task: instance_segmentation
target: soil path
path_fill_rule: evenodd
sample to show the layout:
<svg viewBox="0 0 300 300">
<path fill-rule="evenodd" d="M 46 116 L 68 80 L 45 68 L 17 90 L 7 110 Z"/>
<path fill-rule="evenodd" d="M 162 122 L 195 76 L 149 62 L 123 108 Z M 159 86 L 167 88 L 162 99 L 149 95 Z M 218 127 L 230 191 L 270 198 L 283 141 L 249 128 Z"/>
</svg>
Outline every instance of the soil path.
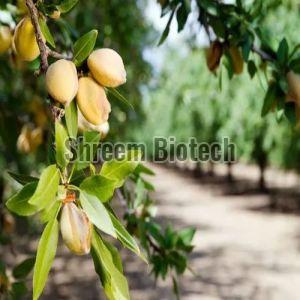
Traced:
<svg viewBox="0 0 300 300">
<path fill-rule="evenodd" d="M 176 227 L 194 226 L 198 229 L 194 240 L 195 250 L 191 257 L 190 263 L 198 277 L 188 273 L 183 276 L 180 283 L 183 300 L 210 300 L 214 299 L 247 300 L 299 300 L 300 282 L 300 220 L 299 216 L 257 211 L 256 207 L 262 207 L 269 201 L 268 196 L 258 194 L 226 196 L 218 184 L 206 182 L 201 184 L 202 180 L 183 175 L 177 171 L 153 165 L 156 177 L 151 178 L 157 189 L 153 196 L 157 201 L 158 207 L 158 218 L 165 226 L 169 221 Z M 42 299 L 76 299 L 93 300 L 104 299 L 101 295 L 98 279 L 94 272 L 91 259 L 85 258 L 78 258 L 70 255 L 65 249 L 61 249 L 59 256 L 55 261 L 55 265 L 45 295 Z M 133 300 L 169 300 L 173 299 L 170 282 L 159 282 L 155 284 L 149 277 L 147 267 L 132 255 L 126 252 L 124 256 L 125 260 L 125 270 L 129 277 L 129 283 Z"/>
</svg>

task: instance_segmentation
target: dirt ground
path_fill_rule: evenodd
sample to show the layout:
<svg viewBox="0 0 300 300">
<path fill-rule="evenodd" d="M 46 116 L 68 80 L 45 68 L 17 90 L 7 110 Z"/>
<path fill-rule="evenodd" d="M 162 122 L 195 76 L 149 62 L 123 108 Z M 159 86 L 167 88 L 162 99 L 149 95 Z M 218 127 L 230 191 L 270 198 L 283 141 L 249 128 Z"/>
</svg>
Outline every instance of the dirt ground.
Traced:
<svg viewBox="0 0 300 300">
<path fill-rule="evenodd" d="M 156 176 L 150 179 L 156 187 L 156 191 L 153 195 L 157 202 L 159 208 L 157 217 L 162 224 L 172 223 L 176 227 L 194 226 L 198 229 L 194 241 L 195 249 L 190 258 L 190 263 L 197 276 L 188 272 L 180 279 L 181 295 L 183 300 L 239 299 L 244 300 L 295 300 L 300 299 L 299 293 L 300 283 L 300 217 L 295 214 L 285 214 L 264 209 L 270 203 L 270 194 L 263 194 L 255 192 L 245 192 L 234 193 L 229 189 L 229 185 L 218 177 L 213 179 L 194 178 L 188 173 L 164 167 L 153 165 Z M 104 299 L 91 259 L 87 257 L 74 257 L 62 246 L 57 257 L 44 295 L 41 299 L 46 300 L 61 299 L 82 300 L 95 300 Z M 129 279 L 132 300 L 169 300 L 174 299 L 171 290 L 171 283 L 167 281 L 155 283 L 148 274 L 147 266 L 129 252 L 124 251 L 124 267 Z M 268 183 L 284 182 L 288 177 L 283 175 L 281 180 L 277 178 L 280 174 L 274 173 L 267 174 Z M 249 167 L 238 171 L 246 177 L 256 177 Z M 244 188 L 244 181 L 234 183 L 236 190 Z M 289 180 L 296 184 L 298 179 L 293 176 Z"/>
</svg>

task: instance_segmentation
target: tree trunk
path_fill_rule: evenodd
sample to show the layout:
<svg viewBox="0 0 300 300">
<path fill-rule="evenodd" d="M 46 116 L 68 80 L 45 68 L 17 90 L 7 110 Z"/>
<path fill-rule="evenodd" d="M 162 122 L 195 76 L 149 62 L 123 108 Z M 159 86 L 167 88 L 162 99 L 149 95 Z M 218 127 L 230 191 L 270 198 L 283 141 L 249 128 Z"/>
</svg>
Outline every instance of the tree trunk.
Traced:
<svg viewBox="0 0 300 300">
<path fill-rule="evenodd" d="M 266 165 L 266 161 L 260 161 L 259 166 L 260 171 L 259 186 L 259 190 L 262 192 L 266 192 L 267 190 L 265 179 L 265 173 Z"/>
<path fill-rule="evenodd" d="M 193 176 L 197 178 L 199 178 L 203 176 L 203 172 L 201 162 L 197 162 L 195 169 L 193 171 Z"/>
<path fill-rule="evenodd" d="M 214 163 L 211 161 L 209 161 L 208 164 L 209 168 L 208 169 L 208 175 L 210 176 L 214 176 Z"/>
<path fill-rule="evenodd" d="M 227 164 L 227 181 L 229 182 L 233 182 L 234 180 L 232 173 L 232 164 L 233 163 L 229 162 Z"/>
</svg>

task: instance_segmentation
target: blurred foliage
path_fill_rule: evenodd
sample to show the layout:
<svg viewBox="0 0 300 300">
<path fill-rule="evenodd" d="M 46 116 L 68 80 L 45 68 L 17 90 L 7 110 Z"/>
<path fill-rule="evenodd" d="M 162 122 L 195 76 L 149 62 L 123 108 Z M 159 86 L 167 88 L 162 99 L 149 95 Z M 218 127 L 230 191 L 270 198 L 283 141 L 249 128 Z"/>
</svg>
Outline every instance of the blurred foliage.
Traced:
<svg viewBox="0 0 300 300">
<path fill-rule="evenodd" d="M 252 72 L 233 77 L 232 73 L 228 72 L 228 61 L 226 57 L 222 58 L 218 72 L 213 76 L 206 67 L 204 50 L 194 50 L 185 53 L 180 53 L 175 49 L 170 49 L 168 53 L 164 59 L 173 63 L 163 65 L 155 86 L 148 92 L 144 110 L 148 113 L 145 125 L 136 134 L 137 140 L 144 140 L 152 151 L 152 136 L 174 136 L 177 142 L 188 142 L 188 138 L 195 136 L 199 142 L 221 142 L 223 137 L 229 137 L 237 147 L 237 159 L 255 163 L 260 167 L 262 172 L 268 164 L 275 166 L 299 171 L 299 130 L 295 129 L 286 121 L 289 117 L 285 111 L 273 105 L 271 113 L 262 118 L 261 113 L 266 92 L 270 81 L 273 75 L 271 71 L 266 69 L 266 63 L 259 58 L 255 53 L 249 53 L 249 61 L 254 61 L 256 75 L 253 79 Z M 295 28 L 299 14 L 299 6 L 296 2 L 288 1 L 280 5 L 278 1 L 266 1 L 261 8 L 261 13 L 257 16 L 259 20 L 259 27 L 263 37 L 267 39 L 270 47 L 277 46 L 283 36 L 288 40 L 290 48 L 297 47 L 298 39 Z M 145 130 L 149 133 L 146 137 L 142 134 Z M 210 2 L 201 2 L 202 6 Z M 170 4 L 177 2 L 165 1 Z"/>
</svg>

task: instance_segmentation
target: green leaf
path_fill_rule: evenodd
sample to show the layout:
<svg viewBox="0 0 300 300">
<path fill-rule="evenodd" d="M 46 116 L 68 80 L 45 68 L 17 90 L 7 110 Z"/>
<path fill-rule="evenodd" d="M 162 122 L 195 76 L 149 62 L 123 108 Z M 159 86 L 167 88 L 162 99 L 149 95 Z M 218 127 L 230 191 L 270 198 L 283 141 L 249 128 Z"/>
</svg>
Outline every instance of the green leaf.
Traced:
<svg viewBox="0 0 300 300">
<path fill-rule="evenodd" d="M 62 169 L 66 167 L 68 163 L 71 156 L 71 152 L 68 148 L 69 137 L 66 130 L 62 124 L 58 121 L 56 121 L 55 124 L 55 133 L 56 153 L 56 161 L 57 163 Z"/>
<path fill-rule="evenodd" d="M 91 31 L 87 33 L 81 37 L 75 42 L 74 47 L 74 56 L 73 60 L 75 64 L 77 67 L 81 65 L 83 61 L 87 58 L 94 48 L 96 41 L 98 33 L 98 31 L 96 30 L 91 30 Z"/>
<path fill-rule="evenodd" d="M 245 40 L 242 45 L 242 55 L 245 62 L 248 62 L 249 57 L 250 53 L 253 43 L 253 39 L 252 35 L 248 34 L 247 36 L 246 34 Z"/>
<path fill-rule="evenodd" d="M 42 210 L 41 214 L 40 219 L 42 223 L 46 223 L 53 219 L 57 213 L 60 209 L 62 205 L 62 201 L 57 201 L 59 200 L 54 199 L 53 204 L 48 206 L 43 210 Z"/>
<path fill-rule="evenodd" d="M 28 183 L 37 182 L 39 179 L 35 177 L 29 176 L 28 175 L 16 174 L 12 172 L 8 171 L 8 173 L 10 176 L 11 177 L 16 181 L 22 185 L 26 185 Z"/>
<path fill-rule="evenodd" d="M 118 220 L 114 214 L 110 212 L 110 217 L 112 221 L 114 227 L 117 234 L 117 237 L 123 245 L 123 246 L 127 248 L 145 260 L 144 256 L 142 254 L 136 241 L 135 240 L 129 233 L 125 228 L 122 223 Z"/>
<path fill-rule="evenodd" d="M 99 174 L 116 181 L 116 187 L 119 187 L 123 185 L 124 181 L 135 169 L 138 166 L 141 155 L 142 154 L 138 151 L 129 151 L 123 159 L 119 160 L 115 159 L 104 163 Z"/>
<path fill-rule="evenodd" d="M 222 20 L 218 18 L 212 18 L 210 21 L 210 25 L 211 25 L 216 35 L 220 38 L 225 38 L 226 33 L 225 30 L 224 24 Z"/>
<path fill-rule="evenodd" d="M 134 208 L 136 208 L 141 205 L 144 201 L 145 197 L 145 187 L 144 182 L 141 177 L 139 177 L 136 183 L 135 193 Z"/>
<path fill-rule="evenodd" d="M 115 253 L 110 251 L 112 249 L 106 246 L 99 235 L 94 231 L 93 233 L 91 254 L 92 254 L 93 259 L 96 271 L 99 276 L 101 281 L 104 288 L 105 293 L 108 299 L 113 300 L 129 300 L 130 298 L 127 280 L 125 276 L 120 272 L 120 268 L 116 264 L 114 258 L 113 258 Z"/>
<path fill-rule="evenodd" d="M 18 279 L 25 278 L 32 270 L 34 266 L 35 261 L 35 257 L 30 258 L 26 259 L 16 266 L 13 270 L 13 274 L 14 278 Z"/>
<path fill-rule="evenodd" d="M 296 126 L 297 122 L 296 110 L 295 105 L 294 103 L 285 103 L 284 108 L 284 113 L 289 122 L 290 122 L 291 126 Z"/>
<path fill-rule="evenodd" d="M 171 264 L 175 266 L 177 274 L 183 274 L 186 269 L 187 265 L 187 258 L 183 255 L 176 251 L 172 251 L 169 255 L 168 259 Z"/>
<path fill-rule="evenodd" d="M 66 13 L 70 11 L 78 2 L 80 0 L 66 0 L 62 1 L 58 7 L 61 13 Z"/>
<path fill-rule="evenodd" d="M 253 60 L 249 60 L 247 65 L 248 69 L 248 72 L 251 78 L 252 79 L 256 73 L 257 71 L 257 69 L 254 61 Z"/>
<path fill-rule="evenodd" d="M 272 83 L 269 87 L 267 93 L 266 93 L 262 109 L 261 116 L 264 117 L 271 109 L 273 104 L 276 100 L 277 96 L 277 87 L 275 83 Z"/>
<path fill-rule="evenodd" d="M 37 182 L 33 182 L 27 184 L 16 194 L 9 199 L 6 203 L 7 208 L 11 211 L 21 216 L 29 216 L 37 212 L 38 210 L 39 209 L 35 206 L 30 204 L 29 201 L 34 193 L 38 184 Z"/>
<path fill-rule="evenodd" d="M 214 15 L 212 16 L 217 16 L 218 12 L 218 6 L 219 4 L 217 2 L 209 0 L 202 0 L 200 1 L 199 2 L 199 6 L 200 6 L 210 14 Z"/>
<path fill-rule="evenodd" d="M 80 189 L 85 191 L 90 194 L 95 196 L 102 202 L 106 202 L 112 198 L 115 189 L 116 183 L 114 180 L 105 177 L 100 175 L 94 175 L 96 176 L 91 176 L 85 179 L 80 185 Z"/>
<path fill-rule="evenodd" d="M 279 85 L 280 88 L 283 93 L 286 94 L 289 92 L 289 88 L 286 76 L 281 76 L 278 81 Z"/>
<path fill-rule="evenodd" d="M 45 20 L 41 18 L 39 20 L 39 24 L 43 35 L 48 43 L 54 48 L 56 47 L 54 39 Z"/>
<path fill-rule="evenodd" d="M 75 101 L 72 101 L 65 109 L 65 116 L 67 128 L 69 135 L 71 138 L 75 139 L 77 138 L 78 126 L 77 113 L 77 109 Z"/>
<path fill-rule="evenodd" d="M 39 181 L 35 192 L 28 202 L 29 202 L 29 204 L 37 206 L 38 210 L 40 210 L 46 207 L 50 202 L 54 200 L 56 193 L 58 189 L 59 181 L 60 178 L 58 168 L 57 170 L 56 165 L 50 165 L 43 171 Z"/>
<path fill-rule="evenodd" d="M 117 99 L 123 103 L 134 111 L 134 107 L 133 106 L 119 91 L 115 88 L 106 88 L 106 90 L 110 93 Z"/>
<path fill-rule="evenodd" d="M 180 6 L 178 10 L 177 9 L 176 17 L 178 25 L 178 32 L 180 32 L 184 27 L 186 23 L 188 16 L 190 12 L 190 4 L 189 2 L 184 0 L 185 1 L 182 1 Z"/>
<path fill-rule="evenodd" d="M 173 291 L 176 297 L 176 300 L 180 300 L 180 293 L 177 280 L 175 277 L 176 276 L 172 276 L 173 290 Z"/>
<path fill-rule="evenodd" d="M 86 175 L 84 171 L 82 170 L 78 170 L 80 171 L 74 171 L 74 172 L 71 179 L 70 183 L 76 186 L 79 186 L 81 183 L 86 177 Z"/>
<path fill-rule="evenodd" d="M 289 49 L 288 44 L 286 38 L 283 38 L 279 45 L 277 52 L 277 58 L 280 65 L 283 66 L 287 63 L 289 54 Z"/>
<path fill-rule="evenodd" d="M 176 8 L 175 8 L 170 15 L 169 19 L 166 26 L 160 39 L 158 45 L 159 46 L 165 41 L 169 34 L 170 28 L 171 23 L 173 18 L 176 11 Z"/>
<path fill-rule="evenodd" d="M 83 135 L 83 140 L 81 144 L 79 146 L 79 153 L 76 162 L 76 170 L 79 171 L 89 166 L 93 159 L 95 155 L 100 139 L 100 133 L 95 131 L 85 131 Z"/>
<path fill-rule="evenodd" d="M 37 300 L 40 296 L 45 286 L 50 269 L 56 253 L 58 238 L 59 227 L 58 222 L 56 218 L 55 218 L 47 224 L 40 239 L 37 252 L 36 260 L 34 268 L 33 283 L 33 300 Z"/>
<path fill-rule="evenodd" d="M 92 223 L 99 229 L 108 234 L 116 238 L 117 238 L 117 236 L 113 225 L 108 212 L 107 211 L 105 207 L 97 197 L 89 194 L 84 191 L 80 191 L 80 199 L 83 209 Z"/>
<path fill-rule="evenodd" d="M 151 169 L 145 166 L 144 164 L 140 163 L 139 163 L 135 169 L 134 172 L 136 175 L 140 175 L 142 173 L 149 175 L 155 175 L 155 172 L 151 170 Z"/>
<path fill-rule="evenodd" d="M 118 249 L 108 242 L 104 240 L 102 240 L 102 241 L 111 253 L 113 262 L 117 269 L 122 273 L 123 273 L 123 269 L 122 262 Z"/>
<path fill-rule="evenodd" d="M 290 68 L 296 73 L 300 74 L 300 58 L 295 58 L 297 59 L 292 60 L 289 65 Z"/>
<path fill-rule="evenodd" d="M 190 245 L 193 239 L 196 232 L 196 229 L 194 228 L 187 228 L 180 230 L 178 233 L 178 234 L 180 238 L 184 243 L 184 244 L 189 245 Z"/>
<path fill-rule="evenodd" d="M 20 281 L 22 282 L 16 282 L 12 283 L 11 290 L 12 294 L 12 298 L 8 298 L 11 299 L 16 300 L 21 299 L 19 300 L 24 299 L 24 298 L 28 291 L 25 282 Z"/>
</svg>

